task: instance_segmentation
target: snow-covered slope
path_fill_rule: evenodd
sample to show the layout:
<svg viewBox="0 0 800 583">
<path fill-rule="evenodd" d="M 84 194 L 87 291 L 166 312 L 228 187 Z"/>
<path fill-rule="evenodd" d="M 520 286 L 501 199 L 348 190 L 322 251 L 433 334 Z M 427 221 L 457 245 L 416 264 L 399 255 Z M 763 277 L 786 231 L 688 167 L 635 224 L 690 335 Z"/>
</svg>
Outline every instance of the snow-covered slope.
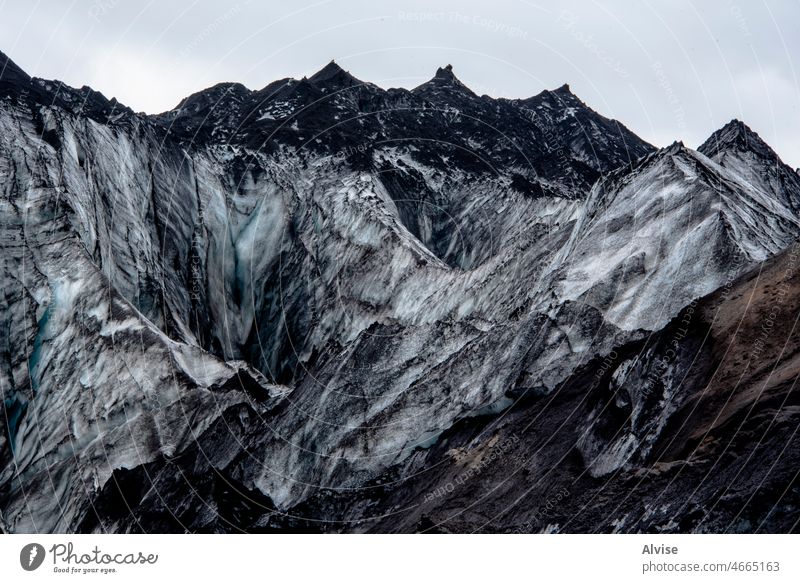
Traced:
<svg viewBox="0 0 800 583">
<path fill-rule="evenodd" d="M 752 180 L 753 167 L 741 164 L 724 166 L 677 143 L 644 159 L 631 170 L 618 171 L 598 181 L 588 198 L 566 247 L 560 252 L 557 291 L 560 297 L 586 302 L 602 310 L 608 320 L 626 329 L 656 329 L 662 326 L 684 305 L 719 288 L 749 267 L 786 248 L 800 235 L 800 220 L 784 191 L 776 192 L 763 182 Z"/>
</svg>

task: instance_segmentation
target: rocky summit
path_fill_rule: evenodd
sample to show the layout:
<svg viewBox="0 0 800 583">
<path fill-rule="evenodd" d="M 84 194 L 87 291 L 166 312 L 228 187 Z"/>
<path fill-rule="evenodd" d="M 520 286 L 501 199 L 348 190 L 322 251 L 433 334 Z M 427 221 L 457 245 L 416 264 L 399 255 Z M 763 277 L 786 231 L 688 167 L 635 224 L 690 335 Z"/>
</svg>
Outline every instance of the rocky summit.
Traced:
<svg viewBox="0 0 800 583">
<path fill-rule="evenodd" d="M 4 532 L 789 532 L 798 528 L 798 450 L 800 342 L 795 326 L 800 302 L 800 176 L 742 122 L 733 120 L 694 151 L 679 142 L 659 150 L 582 102 L 567 85 L 524 99 L 496 99 L 470 91 L 447 65 L 416 89 L 384 89 L 354 77 L 333 62 L 309 78 L 278 80 L 257 91 L 234 83 L 215 85 L 159 115 L 139 114 L 94 90 L 31 77 L 0 52 L 0 327 L 0 529 Z"/>
</svg>

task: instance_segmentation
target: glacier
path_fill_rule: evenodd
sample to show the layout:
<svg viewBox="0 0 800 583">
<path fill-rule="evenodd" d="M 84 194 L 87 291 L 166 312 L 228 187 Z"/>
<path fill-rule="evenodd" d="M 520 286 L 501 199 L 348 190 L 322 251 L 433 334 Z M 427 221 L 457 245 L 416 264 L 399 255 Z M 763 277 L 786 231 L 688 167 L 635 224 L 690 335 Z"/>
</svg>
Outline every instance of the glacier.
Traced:
<svg viewBox="0 0 800 583">
<path fill-rule="evenodd" d="M 695 151 L 679 143 L 659 150 L 582 103 L 566 86 L 521 101 L 476 96 L 445 66 L 418 89 L 383 89 L 354 78 L 333 62 L 309 78 L 277 81 L 258 91 L 227 83 L 193 95 L 163 115 L 138 114 L 92 90 L 32 78 L 0 54 L 0 169 L 3 264 L 2 436 L 0 440 L 0 527 L 5 532 L 501 531 L 528 524 L 551 489 L 565 488 L 574 494 L 541 531 L 657 531 L 786 529 L 797 492 L 777 501 L 745 484 L 735 500 L 765 499 L 744 515 L 718 499 L 719 488 L 744 452 L 709 480 L 701 472 L 727 437 L 730 451 L 754 445 L 726 425 L 696 425 L 695 412 L 729 404 L 718 387 L 710 404 L 703 400 L 723 359 L 719 314 L 735 318 L 733 292 L 766 285 L 753 271 L 779 273 L 800 233 L 800 178 L 745 124 L 733 120 Z M 796 425 L 797 410 L 774 404 L 791 397 L 784 385 L 774 387 L 776 402 L 743 396 L 729 415 L 746 425 L 748 406 Z M 454 496 L 425 497 L 474 467 L 500 441 L 519 445 L 492 458 L 493 470 L 472 478 Z M 678 489 L 658 510 L 643 510 L 658 487 Z M 797 463 L 790 457 L 775 461 L 775 489 Z M 688 510 L 685 492 L 706 496 Z M 793 352 L 762 357 L 786 364 Z M 648 485 L 622 497 L 636 479 Z M 702 427 L 715 435 L 704 443 Z"/>
</svg>

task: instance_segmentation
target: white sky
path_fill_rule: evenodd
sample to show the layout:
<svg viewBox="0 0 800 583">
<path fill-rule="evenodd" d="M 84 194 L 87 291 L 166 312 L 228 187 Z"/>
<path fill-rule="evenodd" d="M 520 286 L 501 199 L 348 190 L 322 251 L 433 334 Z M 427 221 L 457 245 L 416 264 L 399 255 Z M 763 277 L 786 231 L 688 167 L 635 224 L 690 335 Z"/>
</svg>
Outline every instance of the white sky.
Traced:
<svg viewBox="0 0 800 583">
<path fill-rule="evenodd" d="M 525 97 L 569 83 L 573 92 L 602 114 L 619 119 L 645 139 L 661 147 L 678 138 L 695 148 L 712 132 L 736 116 L 752 127 L 792 166 L 800 167 L 800 61 L 800 0 L 626 1 L 544 3 L 521 0 L 446 1 L 438 0 L 294 0 L 208 2 L 204 0 L 0 0 L 0 48 L 31 75 L 62 80 L 73 86 L 89 85 L 137 110 L 153 113 L 173 108 L 182 97 L 220 81 L 238 81 L 255 90 L 280 77 L 310 75 L 333 59 L 359 78 L 384 86 L 412 87 L 432 77 L 437 67 L 451 63 L 457 76 L 477 93 L 495 96 Z"/>
</svg>

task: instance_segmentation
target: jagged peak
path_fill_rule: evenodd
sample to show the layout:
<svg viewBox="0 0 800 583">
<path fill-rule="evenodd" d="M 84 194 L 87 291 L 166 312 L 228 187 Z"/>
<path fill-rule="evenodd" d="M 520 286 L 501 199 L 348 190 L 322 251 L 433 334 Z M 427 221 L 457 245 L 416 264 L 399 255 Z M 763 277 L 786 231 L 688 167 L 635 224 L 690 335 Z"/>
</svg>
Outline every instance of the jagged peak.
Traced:
<svg viewBox="0 0 800 583">
<path fill-rule="evenodd" d="M 546 102 L 560 106 L 565 105 L 570 106 L 581 105 L 585 105 L 571 90 L 569 84 L 565 83 L 556 89 L 546 89 L 533 96 L 523 100 L 520 102 L 529 106 Z"/>
<path fill-rule="evenodd" d="M 205 106 L 213 106 L 219 103 L 229 96 L 249 94 L 250 90 L 241 83 L 231 82 L 220 82 L 208 88 L 192 94 L 185 98 L 171 111 L 178 112 L 187 108 L 201 108 Z"/>
<path fill-rule="evenodd" d="M 455 75 L 452 70 L 453 69 L 451 64 L 448 64 L 444 67 L 438 67 L 434 78 L 438 79 L 450 81 L 458 81 Z"/>
<path fill-rule="evenodd" d="M 317 85 L 326 85 L 332 83 L 338 85 L 348 86 L 363 83 L 338 65 L 335 60 L 331 60 L 327 65 L 307 79 L 310 82 Z"/>
<path fill-rule="evenodd" d="M 312 77 L 312 78 L 346 72 L 344 69 L 335 62 L 335 59 L 331 59 L 331 61 L 316 73 Z"/>
<path fill-rule="evenodd" d="M 724 126 L 715 132 L 698 148 L 699 152 L 711 158 L 719 157 L 722 153 L 730 151 L 751 151 L 770 159 L 778 159 L 777 155 L 768 144 L 763 141 L 758 134 L 741 121 L 737 119 L 733 119 Z"/>
<path fill-rule="evenodd" d="M 673 143 L 663 149 L 663 152 L 666 154 L 672 155 L 680 153 L 686 150 L 684 143 L 680 140 L 675 140 Z"/>
<path fill-rule="evenodd" d="M 614 182 L 627 177 L 634 176 L 644 171 L 649 168 L 654 167 L 667 159 L 677 156 L 685 159 L 687 157 L 694 157 L 693 152 L 684 145 L 682 141 L 677 140 L 668 146 L 654 150 L 629 165 L 624 165 L 608 172 L 599 182 L 606 184 Z"/>
<path fill-rule="evenodd" d="M 454 88 L 475 97 L 475 95 L 470 89 L 459 80 L 453 72 L 453 68 L 451 64 L 447 64 L 446 66 L 438 68 L 433 78 L 414 89 L 413 91 L 416 92 L 432 89 L 450 89 Z"/>
</svg>

